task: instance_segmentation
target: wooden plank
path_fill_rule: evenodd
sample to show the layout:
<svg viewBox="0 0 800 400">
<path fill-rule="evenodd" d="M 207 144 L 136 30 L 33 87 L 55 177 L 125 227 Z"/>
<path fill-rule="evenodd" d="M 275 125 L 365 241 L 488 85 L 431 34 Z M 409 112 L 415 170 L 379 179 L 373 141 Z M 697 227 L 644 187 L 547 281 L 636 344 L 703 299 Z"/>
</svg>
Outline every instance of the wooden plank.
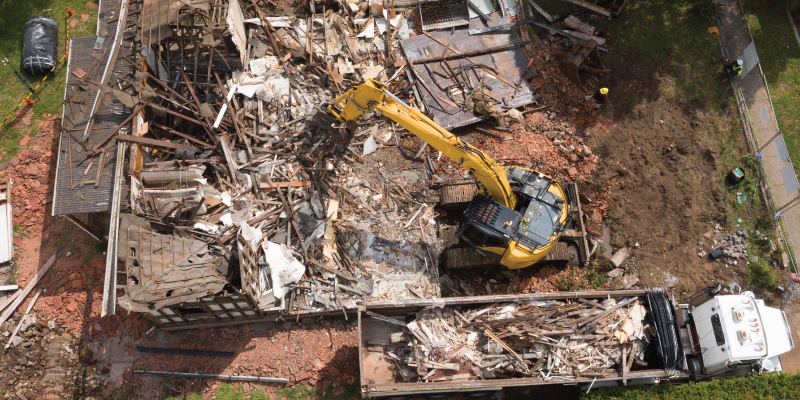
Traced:
<svg viewBox="0 0 800 400">
<path fill-rule="evenodd" d="M 481 55 L 515 49 L 519 47 L 525 46 L 530 44 L 530 41 L 522 41 L 524 42 L 515 43 L 503 46 L 483 49 L 461 53 L 456 52 L 451 49 L 455 54 L 439 57 L 435 57 L 412 61 L 416 64 L 439 62 L 449 60 L 467 58 L 473 56 Z M 441 40 L 432 36 L 427 32 L 423 33 L 443 45 L 446 46 Z"/>
<path fill-rule="evenodd" d="M 30 292 L 55 262 L 62 253 L 63 250 L 60 246 L 56 251 L 32 280 L 21 292 L 17 292 L 19 295 L 9 308 L 0 318 L 0 324 L 6 322 L 11 315 Z"/>
<path fill-rule="evenodd" d="M 202 141 L 190 135 L 185 134 L 178 131 L 155 122 L 151 122 L 150 125 L 153 127 L 163 129 L 171 133 L 189 140 L 210 149 L 214 149 L 215 146 L 208 143 Z"/>
<path fill-rule="evenodd" d="M 0 312 L 4 309 L 10 304 L 18 297 L 21 292 L 22 291 L 18 291 L 8 297 L 0 306 Z"/>
<path fill-rule="evenodd" d="M 605 317 L 612 313 L 614 311 L 628 304 L 634 304 L 638 303 L 638 299 L 631 302 L 629 298 L 625 298 L 617 304 L 603 313 L 586 321 L 579 323 L 578 326 L 582 327 Z"/>
<path fill-rule="evenodd" d="M 623 386 L 627 386 L 627 359 L 628 355 L 627 354 L 627 346 L 622 345 L 622 360 L 621 364 L 622 368 L 622 380 Z"/>
<path fill-rule="evenodd" d="M 605 16 L 611 17 L 613 13 L 608 10 L 591 3 L 581 0 L 565 0 L 580 6 L 581 6 Z"/>
<path fill-rule="evenodd" d="M 512 349 L 499 338 L 488 329 L 483 332 L 496 342 L 502 347 L 516 358 L 522 365 L 526 365 L 523 359 Z"/>
<path fill-rule="evenodd" d="M 194 148 L 194 146 L 187 145 L 174 143 L 161 140 L 153 139 L 142 137 L 130 135 L 125 135 L 121 134 L 116 136 L 117 141 L 118 140 L 136 143 L 154 147 L 166 148 L 171 149 L 176 149 Z M 195 148 L 196 151 L 200 151 L 199 150 Z"/>
<path fill-rule="evenodd" d="M 274 188 L 297 187 L 303 187 L 312 185 L 310 181 L 296 181 L 294 182 L 274 182 L 270 183 L 264 182 L 260 183 L 260 188 L 264 189 L 269 188 Z"/>
<path fill-rule="evenodd" d="M 41 289 L 39 289 L 35 295 L 26 309 L 25 314 L 28 314 L 34 306 L 36 302 L 42 293 L 44 291 Z"/>
<path fill-rule="evenodd" d="M 29 314 L 35 303 L 43 291 L 40 289 L 36 294 L 28 306 L 22 318 L 9 338 L 4 348 L 8 349 L 12 343 L 12 341 L 15 337 L 20 329 L 22 325 L 25 320 L 25 317 Z"/>
</svg>

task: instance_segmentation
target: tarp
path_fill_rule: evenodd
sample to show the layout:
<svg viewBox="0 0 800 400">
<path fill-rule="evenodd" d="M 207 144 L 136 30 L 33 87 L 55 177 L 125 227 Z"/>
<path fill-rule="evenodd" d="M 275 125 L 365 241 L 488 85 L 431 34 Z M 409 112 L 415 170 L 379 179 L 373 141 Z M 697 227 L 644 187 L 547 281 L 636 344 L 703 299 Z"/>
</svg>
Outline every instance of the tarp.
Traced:
<svg viewBox="0 0 800 400">
<path fill-rule="evenodd" d="M 29 74 L 34 75 L 47 73 L 55 67 L 57 63 L 56 57 L 58 42 L 58 23 L 51 17 L 42 16 L 40 17 L 32 17 L 24 24 L 23 33 L 22 69 Z"/>
</svg>

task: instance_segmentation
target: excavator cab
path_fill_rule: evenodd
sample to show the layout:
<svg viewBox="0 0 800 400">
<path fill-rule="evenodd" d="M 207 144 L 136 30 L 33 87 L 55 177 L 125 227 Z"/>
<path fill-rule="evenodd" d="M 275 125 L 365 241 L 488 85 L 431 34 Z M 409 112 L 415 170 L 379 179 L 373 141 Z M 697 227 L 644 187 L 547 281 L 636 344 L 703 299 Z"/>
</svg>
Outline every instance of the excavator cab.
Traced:
<svg viewBox="0 0 800 400">
<path fill-rule="evenodd" d="M 569 212 L 569 208 L 575 200 L 570 191 L 563 188 L 571 186 L 559 183 L 557 179 L 536 170 L 519 167 L 506 167 L 507 177 L 517 199 L 515 209 L 509 208 L 490 198 L 482 195 L 475 196 L 464 212 L 455 234 L 483 255 L 512 269 L 527 267 L 542 259 L 558 241 L 561 234 L 569 225 L 573 214 Z"/>
</svg>

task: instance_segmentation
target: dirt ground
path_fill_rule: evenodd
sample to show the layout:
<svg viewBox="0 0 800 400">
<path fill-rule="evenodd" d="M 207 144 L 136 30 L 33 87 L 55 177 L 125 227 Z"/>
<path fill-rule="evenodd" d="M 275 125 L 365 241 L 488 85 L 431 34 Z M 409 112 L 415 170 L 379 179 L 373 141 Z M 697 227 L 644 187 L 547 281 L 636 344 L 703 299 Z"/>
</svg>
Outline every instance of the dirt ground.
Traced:
<svg viewBox="0 0 800 400">
<path fill-rule="evenodd" d="M 581 186 L 589 198 L 602 196 L 609 187 L 612 201 L 602 223 L 610 228 L 612 247 L 626 246 L 635 250 L 628 266 L 636 270 L 644 287 L 661 286 L 674 287 L 677 295 L 682 298 L 715 281 L 730 282 L 736 273 L 742 273 L 742 268 L 726 268 L 697 255 L 701 249 L 696 243 L 709 237 L 703 235 L 713 231 L 717 222 L 724 222 L 723 209 L 712 200 L 697 170 L 686 165 L 694 163 L 692 152 L 696 155 L 700 167 L 713 184 L 718 174 L 716 160 L 719 149 L 704 148 L 697 142 L 678 136 L 665 125 L 667 120 L 677 131 L 692 135 L 692 122 L 702 117 L 662 99 L 652 103 L 636 106 L 628 117 L 616 124 L 607 135 L 590 135 L 589 143 L 595 143 L 600 160 L 593 176 Z M 721 195 L 714 184 L 711 189 L 716 199 L 722 199 Z"/>
</svg>

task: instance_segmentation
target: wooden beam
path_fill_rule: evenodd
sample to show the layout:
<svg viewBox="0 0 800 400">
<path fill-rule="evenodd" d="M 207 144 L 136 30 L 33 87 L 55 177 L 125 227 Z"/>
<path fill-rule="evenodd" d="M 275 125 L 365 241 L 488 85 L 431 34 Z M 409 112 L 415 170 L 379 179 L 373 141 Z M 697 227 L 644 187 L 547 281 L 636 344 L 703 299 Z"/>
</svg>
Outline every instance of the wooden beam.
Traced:
<svg viewBox="0 0 800 400">
<path fill-rule="evenodd" d="M 48 271 L 62 253 L 63 250 L 60 246 L 51 257 L 22 291 L 18 292 L 19 295 L 9 308 L 0 318 L 0 324 L 6 322 L 11 315 L 33 289 L 39 281 Z"/>
<path fill-rule="evenodd" d="M 493 333 L 489 329 L 485 329 L 484 333 L 496 342 L 507 351 L 515 357 L 518 361 L 524 365 L 527 365 L 523 359 L 512 349 Z"/>
<path fill-rule="evenodd" d="M 264 189 L 271 188 L 299 187 L 303 187 L 312 185 L 310 181 L 297 181 L 293 182 L 271 182 L 273 183 L 264 182 L 260 183 L 260 188 Z"/>
<path fill-rule="evenodd" d="M 21 291 L 18 290 L 13 294 L 8 297 L 0 306 L 0 312 L 4 309 L 10 304 L 18 297 L 21 292 Z"/>
<path fill-rule="evenodd" d="M 171 149 L 178 149 L 193 148 L 197 151 L 200 151 L 193 146 L 164 141 L 162 140 L 152 139 L 138 136 L 128 135 L 119 135 L 115 138 L 119 140 L 141 144 L 149 146 L 156 147 Z"/>
<path fill-rule="evenodd" d="M 176 130 L 157 123 L 152 121 L 150 124 L 152 128 L 153 127 L 163 129 L 171 133 L 189 140 L 210 149 L 214 149 L 215 146 L 197 139 L 194 137 L 180 132 Z"/>
</svg>

